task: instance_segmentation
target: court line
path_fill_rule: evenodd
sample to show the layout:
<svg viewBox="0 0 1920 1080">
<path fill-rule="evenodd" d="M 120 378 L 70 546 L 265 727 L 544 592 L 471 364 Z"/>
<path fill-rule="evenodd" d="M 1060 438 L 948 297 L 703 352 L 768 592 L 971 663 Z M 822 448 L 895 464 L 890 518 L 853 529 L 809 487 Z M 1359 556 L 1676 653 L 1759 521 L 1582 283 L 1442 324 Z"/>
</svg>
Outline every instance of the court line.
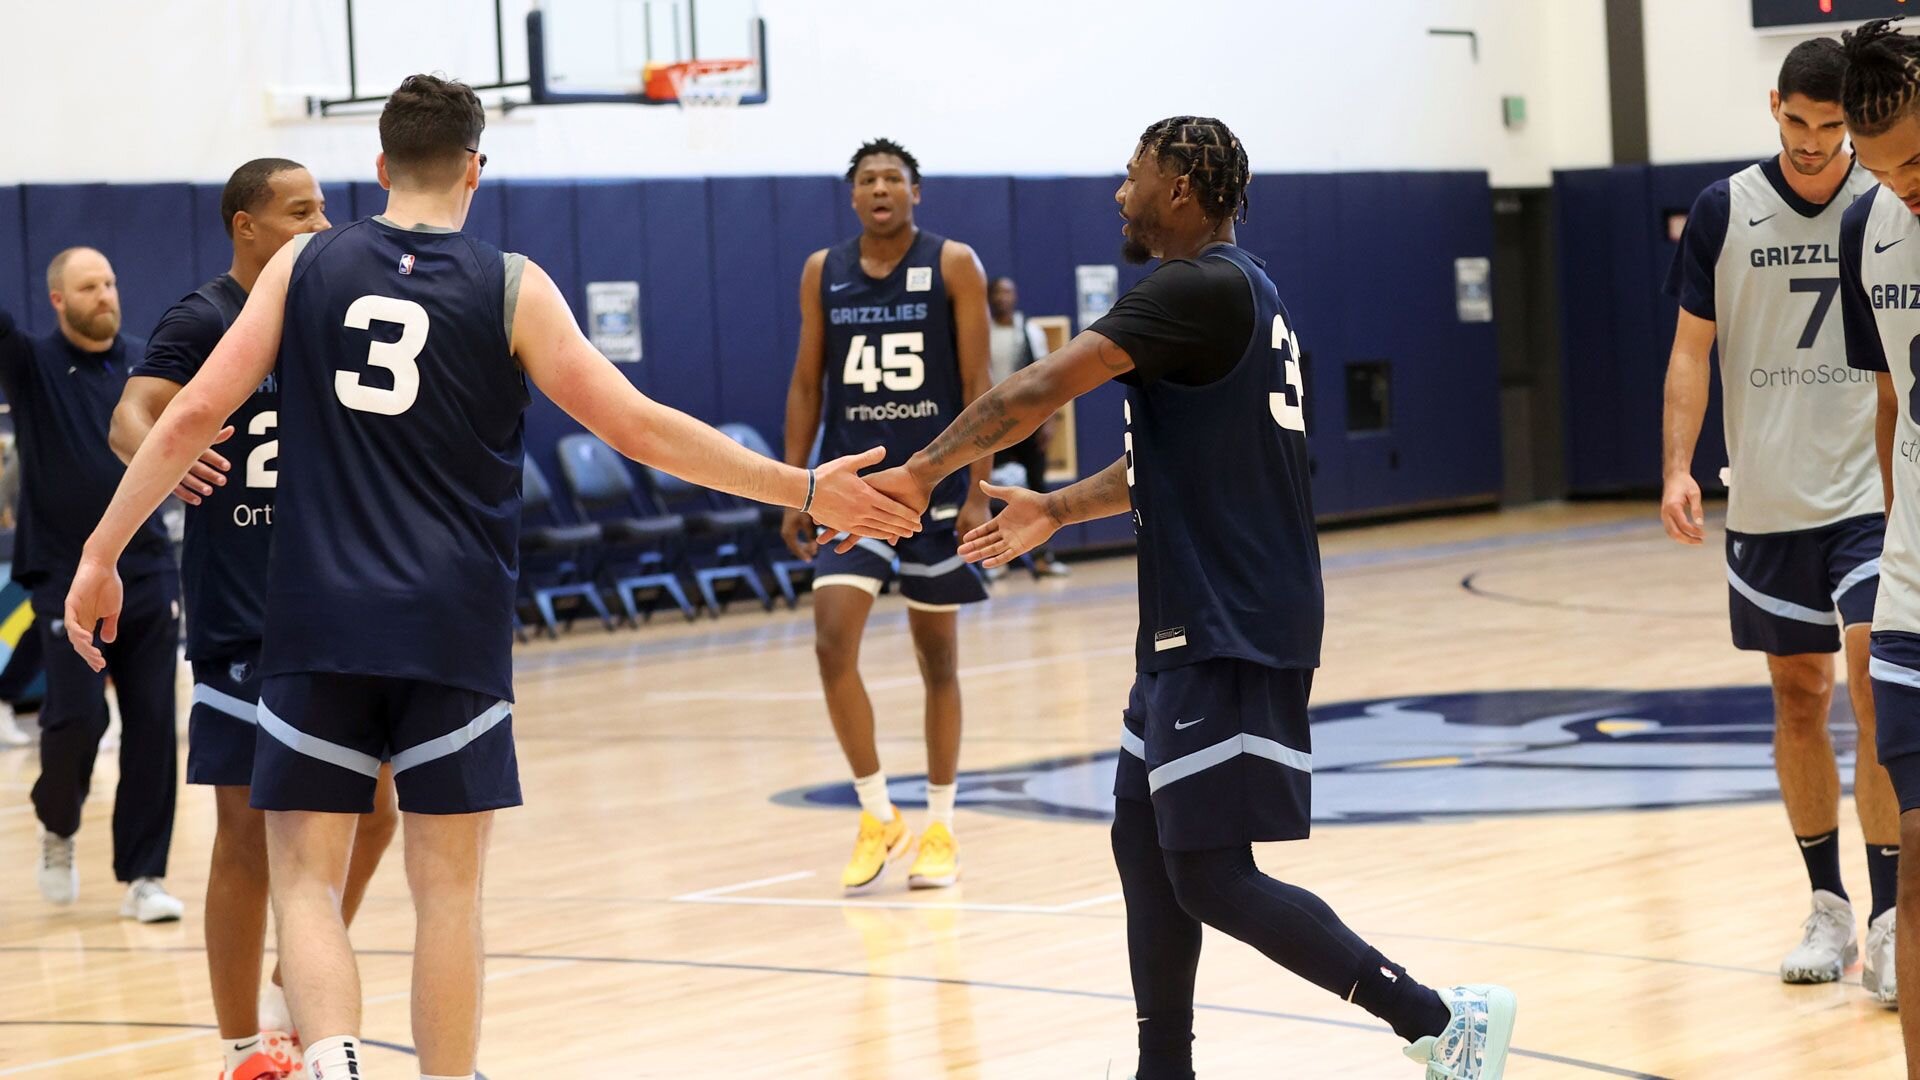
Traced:
<svg viewBox="0 0 1920 1080">
<path fill-rule="evenodd" d="M 663 702 L 722 701 L 778 702 L 824 700 L 820 689 L 785 691 L 687 690 L 648 691 L 645 695 L 648 700 Z M 956 676 L 964 678 L 1051 666 L 1061 663 L 1114 656 L 1131 656 L 1135 650 L 1134 644 L 1126 644 L 994 663 L 959 667 Z M 868 680 L 865 685 L 869 691 L 913 688 L 917 690 L 923 685 L 922 676 L 916 675 Z"/>
<path fill-rule="evenodd" d="M 1058 905 L 1023 905 L 959 902 L 953 903 L 869 900 L 855 897 L 838 899 L 749 896 L 734 895 L 759 888 L 812 878 L 814 871 L 804 870 L 790 873 L 673 896 L 671 902 L 727 905 L 932 911 L 950 911 L 1052 915 L 1068 913 L 1118 899 L 1123 894 L 1111 893 Z"/>
<path fill-rule="evenodd" d="M 1554 609 L 1586 614 L 1593 614 L 1684 619 L 1700 619 L 1718 614 L 1718 609 L 1711 611 L 1688 612 L 1595 605 L 1529 597 L 1489 590 L 1477 584 L 1477 579 L 1487 571 L 1477 570 L 1466 575 L 1460 582 L 1460 587 L 1470 595 L 1481 599 L 1520 606 Z"/>
<path fill-rule="evenodd" d="M 144 1021 L 0 1020 L 0 1027 L 97 1027 L 191 1029 L 178 1035 L 95 1051 L 84 1054 L 8 1068 L 0 1071 L 0 1076 L 17 1075 L 122 1052 L 202 1038 L 209 1032 L 217 1032 L 217 1025 Z M 361 1044 L 418 1057 L 414 1047 L 378 1040 L 361 1038 Z M 487 1080 L 484 1073 L 476 1072 L 474 1080 Z"/>
</svg>

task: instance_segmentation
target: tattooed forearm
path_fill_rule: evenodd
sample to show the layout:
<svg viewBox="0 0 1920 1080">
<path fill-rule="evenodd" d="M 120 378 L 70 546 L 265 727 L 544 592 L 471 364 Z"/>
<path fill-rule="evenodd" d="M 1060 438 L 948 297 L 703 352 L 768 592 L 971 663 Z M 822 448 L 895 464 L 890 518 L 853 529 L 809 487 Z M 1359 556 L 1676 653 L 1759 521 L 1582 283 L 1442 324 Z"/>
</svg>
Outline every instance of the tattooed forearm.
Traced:
<svg viewBox="0 0 1920 1080">
<path fill-rule="evenodd" d="M 1124 456 L 1095 475 L 1048 495 L 1047 511 L 1062 526 L 1096 519 L 1126 512 L 1132 506 L 1126 481 Z"/>
<path fill-rule="evenodd" d="M 1038 428 L 1052 410 L 1047 404 L 1045 381 L 1032 366 L 984 392 L 969 405 L 952 424 L 909 462 L 910 469 L 935 482 L 963 466 L 990 456 L 993 452 L 1011 445 Z"/>
</svg>

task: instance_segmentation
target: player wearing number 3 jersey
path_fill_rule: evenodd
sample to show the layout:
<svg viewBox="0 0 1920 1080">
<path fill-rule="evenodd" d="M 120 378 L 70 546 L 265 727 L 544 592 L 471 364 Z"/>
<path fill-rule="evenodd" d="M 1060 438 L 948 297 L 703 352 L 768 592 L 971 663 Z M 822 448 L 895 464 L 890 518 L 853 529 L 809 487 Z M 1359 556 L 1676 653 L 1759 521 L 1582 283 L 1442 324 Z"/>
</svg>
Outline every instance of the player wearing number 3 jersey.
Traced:
<svg viewBox="0 0 1920 1080">
<path fill-rule="evenodd" d="M 810 256 L 801 276 L 801 337 L 787 405 L 785 448 L 790 465 L 807 462 L 818 430 L 823 457 L 883 445 L 888 465 L 899 465 L 988 386 L 990 332 L 984 273 L 972 249 L 915 227 L 920 177 L 916 159 L 896 143 L 881 138 L 858 148 L 847 173 L 861 234 Z M 802 513 L 788 514 L 781 531 L 791 551 L 812 563 L 817 656 L 830 718 L 853 775 L 862 817 L 841 885 L 851 893 L 876 888 L 890 865 L 917 849 L 912 833 L 891 802 L 876 746 L 873 708 L 858 672 L 858 655 L 867 619 L 880 588 L 893 580 L 907 603 L 909 626 L 925 686 L 928 823 L 908 873 L 911 888 L 950 886 L 960 875 L 953 819 L 961 728 L 961 706 L 957 675 L 957 610 L 987 598 L 983 576 L 957 556 L 958 534 L 986 519 L 986 493 L 958 473 L 938 490 L 926 512 L 924 533 L 895 547 L 867 542 L 846 552 L 819 549 L 814 522 Z M 982 462 L 972 476 L 984 481 L 989 463 Z"/>
<path fill-rule="evenodd" d="M 493 810 L 521 802 L 512 735 L 511 647 L 528 380 L 617 451 L 700 485 L 810 511 L 830 527 L 890 541 L 917 533 L 917 515 L 874 491 L 856 472 L 879 453 L 798 470 L 757 455 L 699 421 L 647 399 L 584 338 L 557 287 L 537 265 L 460 231 L 481 178 L 484 110 L 468 85 L 421 74 L 404 80 L 380 114 L 379 180 L 391 192 L 385 214 L 290 241 L 264 267 L 236 321 L 147 435 L 88 545 L 65 606 L 69 642 L 98 670 L 100 640 L 115 637 L 121 594 L 113 563 L 130 536 L 212 442 L 226 419 L 275 372 L 281 388 L 277 485 L 252 804 L 266 811 L 271 888 L 284 973 L 310 1074 L 332 1080 L 360 1078 L 358 979 L 338 904 L 358 815 L 370 808 L 381 759 L 390 759 L 405 825 L 407 872 L 417 911 L 412 1008 L 421 1074 L 458 1078 L 474 1074 L 480 1017 L 481 953 L 480 881 Z"/>
<path fill-rule="evenodd" d="M 1832 983 L 1860 953 L 1856 917 L 1841 877 L 1838 831 L 1842 787 L 1827 719 L 1835 682 L 1832 655 L 1846 645 L 1847 688 L 1860 734 L 1853 792 L 1865 839 L 1871 892 L 1863 983 L 1882 1004 L 1895 1004 L 1894 928 L 1899 842 L 1892 788 L 1873 751 L 1875 714 L 1866 671 L 1885 516 L 1872 439 L 1875 392 L 1871 377 L 1847 367 L 1844 336 L 1833 302 L 1838 289 L 1841 216 L 1874 182 L 1845 152 L 1840 90 L 1844 63 L 1839 42 L 1823 38 L 1798 44 L 1785 60 L 1770 99 L 1782 152 L 1712 185 L 1695 201 L 1666 285 L 1680 307 L 1666 381 L 1663 520 L 1670 537 L 1689 545 L 1702 544 L 1705 530 L 1691 461 L 1709 396 L 1711 352 L 1717 339 L 1730 469 L 1724 567 L 1735 647 L 1765 653 L 1775 698 L 1774 757 L 1783 803 L 1808 875 L 1812 904 L 1800 938 L 1778 968 L 1785 983 Z"/>
<path fill-rule="evenodd" d="M 1299 341 L 1262 260 L 1235 243 L 1250 176 L 1246 150 L 1218 119 L 1182 115 L 1155 123 L 1141 136 L 1117 195 L 1129 262 L 1159 261 L 1159 266 L 1076 339 L 991 389 L 903 466 L 872 480 L 910 505 L 927 502 L 950 473 L 1027 437 L 1059 406 L 1113 379 L 1125 385 L 1127 432 L 1121 456 L 1099 474 L 1048 495 L 1010 488 L 1005 511 L 966 537 L 962 556 L 999 566 L 1040 545 L 1061 525 L 1131 511 L 1139 542 L 1137 674 L 1122 717 L 1112 848 L 1123 888 L 1139 1047 L 1138 1080 L 1191 1080 L 1195 978 L 1204 924 L 1232 935 L 1301 977 L 1387 1021 L 1432 1080 L 1498 1080 L 1507 1058 L 1516 1010 L 1512 993 L 1489 984 L 1430 990 L 1356 934 L 1313 892 L 1261 873 L 1250 844 L 1307 837 L 1313 765 L 1307 698 L 1319 659 L 1325 608 L 1312 506 Z M 1325 1073 L 1329 1062 L 1298 1052 L 1280 1074 Z"/>
</svg>

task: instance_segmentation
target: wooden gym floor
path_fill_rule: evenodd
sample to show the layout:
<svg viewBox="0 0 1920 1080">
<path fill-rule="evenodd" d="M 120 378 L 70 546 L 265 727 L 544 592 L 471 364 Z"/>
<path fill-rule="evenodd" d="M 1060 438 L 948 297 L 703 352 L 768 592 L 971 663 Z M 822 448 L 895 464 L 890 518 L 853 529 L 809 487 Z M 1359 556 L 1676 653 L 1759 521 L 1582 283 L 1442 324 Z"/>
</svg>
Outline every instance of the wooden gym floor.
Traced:
<svg viewBox="0 0 1920 1080">
<path fill-rule="evenodd" d="M 690 625 L 665 615 L 643 631 L 589 629 L 521 650 L 516 728 L 528 806 L 499 816 L 488 883 L 489 983 L 482 1070 L 487 1077 L 1102 1078 L 1130 1072 L 1133 1028 L 1118 889 L 1098 812 L 1131 673 L 1132 562 L 1083 562 L 1068 581 L 1006 580 L 989 606 L 961 618 L 967 744 L 959 825 L 966 879 L 952 891 L 909 894 L 901 884 L 846 902 L 835 885 L 855 827 L 851 811 L 826 806 L 845 773 L 816 689 L 809 614 L 750 610 Z M 1774 971 L 1806 911 L 1806 885 L 1766 768 L 1764 692 L 1664 695 L 1675 688 L 1757 687 L 1765 668 L 1729 647 L 1719 549 L 1682 549 L 1663 538 L 1649 504 L 1554 507 L 1337 532 L 1325 537 L 1329 602 L 1327 660 L 1316 685 L 1316 814 L 1329 819 L 1309 842 L 1259 851 L 1265 869 L 1321 893 L 1350 925 L 1428 982 L 1503 980 L 1522 1000 L 1513 1078 L 1896 1076 L 1900 1059 L 1897 1017 L 1870 1004 L 1856 984 L 1787 988 Z M 32 751 L 0 752 L 0 953 L 0 1077 L 206 1077 L 214 1073 L 200 918 L 214 813 L 205 791 L 182 793 L 170 885 L 189 903 L 186 922 L 152 928 L 119 921 L 106 830 L 116 768 L 103 757 L 80 841 L 82 900 L 71 910 L 46 908 L 33 886 Z M 1410 1077 L 1397 1040 L 1367 1017 L 1210 931 L 1199 979 L 1196 1064 L 1205 1077 Z M 354 933 L 364 976 L 373 1078 L 414 1076 L 406 1001 L 412 917 L 397 856 L 388 857 Z M 863 658 L 897 794 L 922 770 L 919 686 L 898 598 L 877 607 Z M 1850 804 L 1842 820 L 1848 882 L 1865 898 L 1864 857 Z"/>
</svg>

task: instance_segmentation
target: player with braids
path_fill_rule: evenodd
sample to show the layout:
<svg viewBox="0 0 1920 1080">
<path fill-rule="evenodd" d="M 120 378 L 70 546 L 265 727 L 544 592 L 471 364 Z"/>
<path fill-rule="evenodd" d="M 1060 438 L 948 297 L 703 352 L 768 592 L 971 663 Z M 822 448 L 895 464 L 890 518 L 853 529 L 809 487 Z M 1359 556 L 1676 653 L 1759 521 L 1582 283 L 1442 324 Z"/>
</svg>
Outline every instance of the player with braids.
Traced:
<svg viewBox="0 0 1920 1080">
<path fill-rule="evenodd" d="M 1870 675 L 1879 721 L 1877 746 L 1899 802 L 1901 846 L 1920 850 L 1920 457 L 1911 449 L 1920 439 L 1915 358 L 1920 351 L 1920 241 L 1920 189 L 1920 40 L 1898 33 L 1892 22 L 1877 19 L 1842 37 L 1847 63 L 1841 100 L 1857 161 L 1881 186 L 1858 198 L 1843 215 L 1839 241 L 1840 292 L 1848 361 L 1853 368 L 1877 372 L 1878 406 L 1876 433 L 1889 519 L 1871 639 Z M 1920 859 L 1900 862 L 1897 905 L 1896 964 L 1899 981 L 1914 986 L 1920 975 Z M 1901 1010 L 1909 1080 L 1920 1080 L 1920 1009 Z"/>
<path fill-rule="evenodd" d="M 1126 438 L 1120 456 L 1099 473 L 1050 494 L 986 485 L 1006 510 L 967 535 L 960 556 L 999 567 L 1035 548 L 1066 524 L 1130 512 L 1137 536 L 1140 610 L 1134 682 L 1123 713 L 1111 845 L 1123 889 L 1138 1041 L 1137 1080 L 1191 1080 L 1194 991 L 1204 924 L 1238 939 L 1293 973 L 1386 1021 L 1430 1080 L 1499 1080 L 1509 1052 L 1516 1007 L 1511 991 L 1487 984 L 1430 989 L 1349 929 L 1322 898 L 1260 870 L 1251 844 L 1307 838 L 1313 763 L 1307 705 L 1324 627 L 1324 602 L 1310 488 L 1298 339 L 1262 260 L 1237 246 L 1235 227 L 1245 214 L 1249 155 L 1217 119 L 1179 116 L 1150 125 L 1136 144 L 1117 195 L 1127 258 L 1159 265 L 1080 336 L 986 391 L 902 467 L 872 475 L 871 484 L 912 508 L 926 506 L 946 477 L 1025 438 L 1064 403 L 1112 380 L 1125 385 Z M 1329 1062 L 1295 1049 L 1275 1075 L 1327 1075 Z"/>
</svg>

